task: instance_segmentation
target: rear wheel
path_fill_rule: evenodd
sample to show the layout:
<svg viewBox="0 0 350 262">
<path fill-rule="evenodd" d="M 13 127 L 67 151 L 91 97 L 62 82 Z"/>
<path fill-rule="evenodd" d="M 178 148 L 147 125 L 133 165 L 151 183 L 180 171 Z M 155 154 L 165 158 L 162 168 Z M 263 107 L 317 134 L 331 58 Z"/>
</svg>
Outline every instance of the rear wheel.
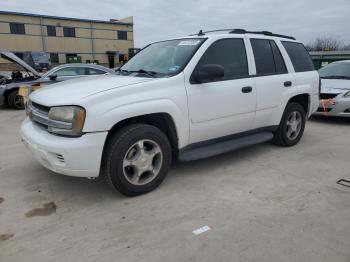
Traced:
<svg viewBox="0 0 350 262">
<path fill-rule="evenodd" d="M 160 130 L 153 126 L 142 124 L 135 124 L 123 128 L 111 137 L 106 147 L 104 154 L 102 169 L 102 174 L 110 186 L 126 196 L 134 196 L 150 192 L 160 185 L 166 176 L 171 162 L 171 146 L 165 134 Z"/>
<path fill-rule="evenodd" d="M 8 102 L 8 105 L 13 108 L 18 110 L 23 109 L 24 109 L 24 102 L 23 97 L 19 95 L 18 90 L 14 90 L 12 91 L 11 91 L 7 98 Z"/>
<path fill-rule="evenodd" d="M 287 104 L 286 108 L 284 113 L 280 124 L 277 130 L 274 135 L 274 143 L 281 146 L 293 146 L 299 142 L 303 134 L 305 126 L 306 118 L 306 114 L 304 108 L 300 104 L 293 102 Z"/>
</svg>

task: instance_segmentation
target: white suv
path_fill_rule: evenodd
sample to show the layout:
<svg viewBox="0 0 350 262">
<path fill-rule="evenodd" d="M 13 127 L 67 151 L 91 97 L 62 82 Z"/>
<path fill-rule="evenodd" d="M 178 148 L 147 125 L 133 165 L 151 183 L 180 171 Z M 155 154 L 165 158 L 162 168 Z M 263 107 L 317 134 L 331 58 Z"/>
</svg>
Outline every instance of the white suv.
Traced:
<svg viewBox="0 0 350 262">
<path fill-rule="evenodd" d="M 203 32 L 187 37 L 159 42 L 148 45 L 119 70 L 116 75 L 92 77 L 55 84 L 32 93 L 27 110 L 28 118 L 22 123 L 21 134 L 24 142 L 43 166 L 55 172 L 67 175 L 92 178 L 100 175 L 106 178 L 107 182 L 121 193 L 129 196 L 143 194 L 156 188 L 165 178 L 172 160 L 186 161 L 208 157 L 247 146 L 271 140 L 281 146 L 291 146 L 297 144 L 303 134 L 306 119 L 317 110 L 319 103 L 319 76 L 304 46 L 291 37 L 265 32 L 253 32 L 238 29 L 229 31 Z"/>
</svg>

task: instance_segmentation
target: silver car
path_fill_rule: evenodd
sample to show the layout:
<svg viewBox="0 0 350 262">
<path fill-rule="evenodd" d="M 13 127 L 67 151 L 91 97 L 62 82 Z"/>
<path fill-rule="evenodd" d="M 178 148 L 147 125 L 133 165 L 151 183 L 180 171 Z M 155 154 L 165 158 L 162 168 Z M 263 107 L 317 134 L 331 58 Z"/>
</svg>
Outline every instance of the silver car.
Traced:
<svg viewBox="0 0 350 262">
<path fill-rule="evenodd" d="M 344 61 L 339 61 L 331 63 L 325 66 L 319 70 L 319 74 L 321 78 L 321 83 L 320 104 L 318 110 L 316 114 L 321 114 L 329 116 L 350 117 L 350 60 L 346 60 Z"/>
<path fill-rule="evenodd" d="M 1 58 L 9 60 L 9 61 L 17 64 L 21 69 L 21 71 L 16 71 L 12 72 L 11 77 L 1 76 L 0 89 L 0 107 L 8 106 L 17 109 L 23 109 L 24 105 L 23 98 L 18 93 L 20 86 L 37 84 L 48 85 L 58 82 L 85 76 L 107 74 L 115 74 L 114 70 L 99 65 L 91 64 L 80 64 L 76 63 L 72 64 L 65 64 L 55 67 L 42 75 L 40 75 L 37 71 L 11 52 L 4 50 L 0 50 L 0 54 Z M 25 70 L 25 73 L 21 72 Z"/>
</svg>

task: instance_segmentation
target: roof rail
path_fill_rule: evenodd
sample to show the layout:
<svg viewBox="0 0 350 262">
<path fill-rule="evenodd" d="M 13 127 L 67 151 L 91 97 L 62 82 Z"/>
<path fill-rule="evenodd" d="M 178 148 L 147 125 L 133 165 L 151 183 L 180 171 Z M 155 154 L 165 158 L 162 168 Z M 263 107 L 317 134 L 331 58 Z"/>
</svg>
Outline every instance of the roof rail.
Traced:
<svg viewBox="0 0 350 262">
<path fill-rule="evenodd" d="M 231 31 L 228 33 L 237 34 L 247 34 L 245 33 L 252 34 L 259 34 L 263 35 L 279 37 L 284 38 L 295 40 L 295 38 L 294 37 L 285 35 L 277 34 L 267 31 L 249 31 L 242 29 L 235 29 Z"/>
<path fill-rule="evenodd" d="M 267 31 L 248 31 L 244 29 L 216 29 L 218 30 L 214 30 L 206 31 L 200 30 L 199 33 L 190 35 L 190 36 L 199 35 L 197 36 L 202 36 L 206 34 L 207 33 L 220 32 L 227 31 L 232 34 L 259 34 L 269 36 L 273 36 L 278 37 L 295 40 L 295 38 L 294 37 L 285 35 L 277 34 Z"/>
</svg>

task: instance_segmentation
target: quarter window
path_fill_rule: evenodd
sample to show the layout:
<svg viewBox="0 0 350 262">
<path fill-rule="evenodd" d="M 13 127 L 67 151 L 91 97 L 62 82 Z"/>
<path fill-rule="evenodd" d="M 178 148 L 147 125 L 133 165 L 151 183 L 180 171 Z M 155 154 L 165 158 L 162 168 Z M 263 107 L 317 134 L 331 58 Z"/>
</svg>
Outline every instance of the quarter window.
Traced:
<svg viewBox="0 0 350 262">
<path fill-rule="evenodd" d="M 315 70 L 314 67 L 312 60 L 308 52 L 304 46 L 300 43 L 286 41 L 282 41 L 282 43 L 286 50 L 290 58 L 294 68 L 295 72 L 302 72 L 311 71 Z"/>
<path fill-rule="evenodd" d="M 47 28 L 47 35 L 50 36 L 56 36 L 56 27 L 51 25 L 48 25 Z"/>
<path fill-rule="evenodd" d="M 288 73 L 282 56 L 276 44 L 273 40 L 259 39 L 250 39 L 251 42 L 255 60 L 256 70 L 256 75 L 266 75 L 277 74 Z"/>
<path fill-rule="evenodd" d="M 13 34 L 25 34 L 25 25 L 21 23 L 10 23 L 10 32 Z"/>
<path fill-rule="evenodd" d="M 246 51 L 245 46 L 243 39 L 231 38 L 233 39 L 225 39 L 219 40 L 215 42 L 209 47 L 201 58 L 197 65 L 195 70 L 205 65 L 212 64 L 216 64 L 222 66 L 224 69 L 224 76 L 222 80 L 228 80 L 232 79 L 245 77 L 249 75 L 247 59 Z"/>
</svg>

